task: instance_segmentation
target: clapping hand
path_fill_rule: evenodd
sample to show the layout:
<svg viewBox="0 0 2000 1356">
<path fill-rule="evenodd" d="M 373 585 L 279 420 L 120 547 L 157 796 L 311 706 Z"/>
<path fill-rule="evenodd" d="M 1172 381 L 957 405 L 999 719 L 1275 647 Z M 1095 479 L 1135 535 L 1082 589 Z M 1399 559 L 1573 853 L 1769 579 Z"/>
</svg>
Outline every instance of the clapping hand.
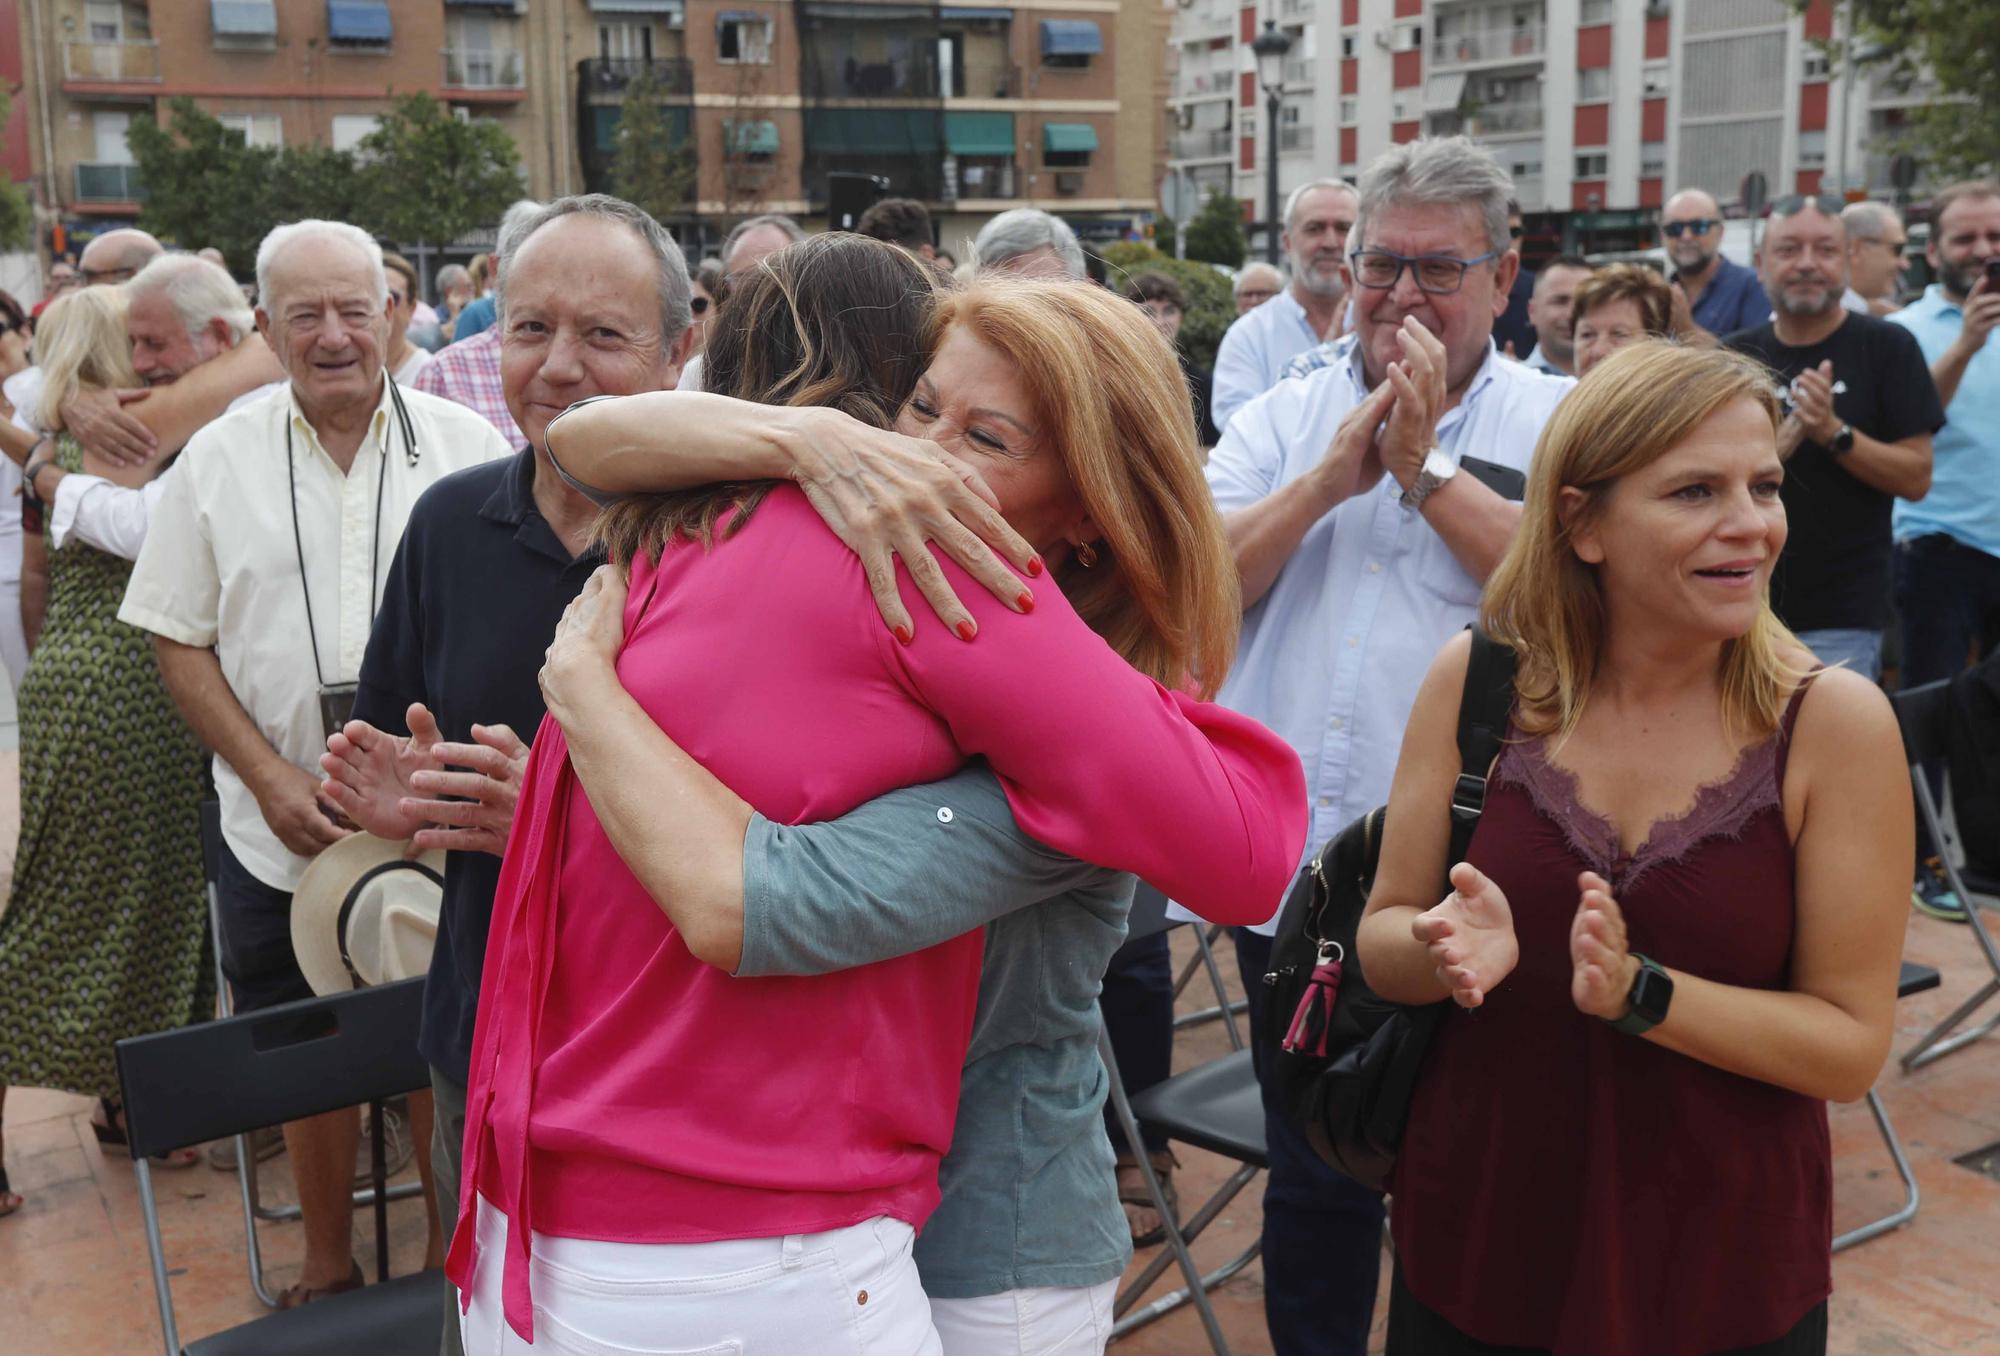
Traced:
<svg viewBox="0 0 2000 1356">
<path fill-rule="evenodd" d="M 1824 360 L 1817 367 L 1801 371 L 1792 383 L 1791 392 L 1793 411 L 1805 435 L 1823 446 L 1837 436 L 1841 422 L 1834 411 L 1834 369 L 1831 360 Z"/>
<path fill-rule="evenodd" d="M 1573 965 L 1572 998 L 1581 1013 L 1612 1021 L 1625 1017 L 1629 1007 L 1629 995 L 1640 965 L 1629 949 L 1624 918 L 1607 882 L 1595 872 L 1584 872 L 1578 877 L 1580 900 L 1569 937 Z"/>
<path fill-rule="evenodd" d="M 430 822 L 405 810 L 404 803 L 415 791 L 411 780 L 417 772 L 438 768 L 433 752 L 441 738 L 435 719 L 423 703 L 411 704 L 406 717 L 411 736 L 392 736 L 363 721 L 352 720 L 328 738 L 328 751 L 320 760 L 326 778 L 321 787 L 324 797 L 369 833 L 392 840 L 411 839 Z"/>
<path fill-rule="evenodd" d="M 1419 475 L 1428 452 L 1437 444 L 1436 428 L 1445 410 L 1447 351 L 1443 343 L 1413 317 L 1405 317 L 1398 333 L 1402 357 L 1388 366 L 1384 384 L 1395 390 L 1395 404 L 1379 439 L 1379 457 L 1385 468 L 1407 491 Z"/>
<path fill-rule="evenodd" d="M 1469 864 L 1461 862 L 1450 870 L 1453 892 L 1434 908 L 1417 916 L 1412 923 L 1413 937 L 1426 946 L 1437 977 L 1450 990 L 1451 999 L 1466 1008 L 1475 1008 L 1509 975 L 1519 960 L 1519 947 L 1508 901 L 1498 885 Z"/>
</svg>

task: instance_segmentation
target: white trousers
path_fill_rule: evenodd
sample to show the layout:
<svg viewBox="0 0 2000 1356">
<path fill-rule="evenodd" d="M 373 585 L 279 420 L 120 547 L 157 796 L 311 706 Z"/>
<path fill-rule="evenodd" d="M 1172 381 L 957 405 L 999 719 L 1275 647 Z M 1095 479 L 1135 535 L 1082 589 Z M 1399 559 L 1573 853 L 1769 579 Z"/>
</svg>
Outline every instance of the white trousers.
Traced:
<svg viewBox="0 0 2000 1356">
<path fill-rule="evenodd" d="M 825 1233 L 702 1244 L 623 1244 L 533 1235 L 531 1257 L 535 1342 L 525 1343 L 503 1320 L 501 1289 L 508 1220 L 482 1197 L 477 1203 L 478 1258 L 461 1330 L 467 1356 L 555 1353 L 559 1356 L 943 1356 L 912 1256 L 914 1233 L 907 1224 L 884 1217 Z"/>
<path fill-rule="evenodd" d="M 1114 1302 L 1118 1281 L 1114 1279 L 1093 1287 L 1048 1287 L 1023 1289 L 969 1299 L 932 1299 L 930 1313 L 943 1344 L 944 1356 L 1102 1356 L 1112 1331 Z"/>
</svg>

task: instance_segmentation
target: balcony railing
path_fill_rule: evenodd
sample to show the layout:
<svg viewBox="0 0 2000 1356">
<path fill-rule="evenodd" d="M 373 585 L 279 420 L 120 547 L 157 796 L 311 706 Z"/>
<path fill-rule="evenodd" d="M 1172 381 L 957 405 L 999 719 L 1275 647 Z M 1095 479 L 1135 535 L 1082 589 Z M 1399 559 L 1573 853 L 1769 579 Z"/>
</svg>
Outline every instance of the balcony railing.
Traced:
<svg viewBox="0 0 2000 1356">
<path fill-rule="evenodd" d="M 648 77 L 662 95 L 687 96 L 692 93 L 692 62 L 683 58 L 658 59 L 626 58 L 589 58 L 580 63 L 579 76 L 582 89 L 589 95 L 622 98 L 629 84 L 643 77 Z"/>
<path fill-rule="evenodd" d="M 1227 157 L 1231 154 L 1235 135 L 1231 129 L 1219 129 L 1178 132 L 1172 138 L 1172 156 L 1176 159 L 1195 159 Z"/>
<path fill-rule="evenodd" d="M 1544 54 L 1547 30 L 1541 24 L 1522 27 L 1467 31 L 1438 39 L 1431 46 L 1430 64 L 1432 68 L 1450 67 L 1538 58 Z"/>
<path fill-rule="evenodd" d="M 808 51 L 803 73 L 803 94 L 810 99 L 932 99 L 940 96 L 938 69 L 926 54 L 886 60 L 862 60 L 830 41 L 807 38 Z"/>
<path fill-rule="evenodd" d="M 1314 128 L 1309 124 L 1298 124 L 1279 128 L 1279 148 L 1284 152 L 1311 151 L 1314 144 Z"/>
<path fill-rule="evenodd" d="M 1470 114 L 1458 112 L 1435 112 L 1428 116 L 1428 130 L 1434 136 L 1462 134 L 1472 137 L 1514 136 L 1541 133 L 1544 123 L 1543 106 L 1537 103 L 1487 105 L 1478 108 Z"/>
<path fill-rule="evenodd" d="M 74 200 L 80 202 L 135 202 L 145 200 L 146 194 L 137 165 L 106 163 L 77 163 L 74 167 Z"/>
<path fill-rule="evenodd" d="M 1279 9 L 1279 17 L 1285 21 L 1310 19 L 1316 8 L 1315 0 L 1280 0 Z"/>
<path fill-rule="evenodd" d="M 954 73 L 954 88 L 947 92 L 947 97 L 984 99 L 989 98 L 1021 98 L 1025 87 L 1022 68 L 1016 64 L 1004 62 L 984 62 L 969 65 Z"/>
<path fill-rule="evenodd" d="M 64 76 L 66 80 L 158 83 L 161 79 L 158 45 L 153 42 L 101 42 L 69 40 L 63 44 Z"/>
<path fill-rule="evenodd" d="M 526 86 L 523 56 L 518 50 L 485 48 L 463 49 L 447 49 L 442 50 L 444 69 L 444 85 L 449 88 L 480 90 L 522 90 Z"/>
<path fill-rule="evenodd" d="M 1287 60 L 1284 64 L 1282 77 L 1284 85 L 1290 88 L 1301 89 L 1311 88 L 1315 83 L 1317 62 L 1311 58 Z"/>
</svg>

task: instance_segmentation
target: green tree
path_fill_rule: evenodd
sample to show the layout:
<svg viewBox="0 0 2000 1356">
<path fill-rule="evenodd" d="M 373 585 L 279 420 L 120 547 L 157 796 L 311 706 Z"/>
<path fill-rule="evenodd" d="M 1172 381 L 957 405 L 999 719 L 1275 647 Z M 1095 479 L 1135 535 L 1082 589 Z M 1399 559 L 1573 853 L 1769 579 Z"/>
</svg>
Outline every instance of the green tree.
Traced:
<svg viewBox="0 0 2000 1356">
<path fill-rule="evenodd" d="M 1174 255 L 1177 234 L 1179 227 L 1175 219 L 1161 212 L 1155 219 L 1153 244 L 1163 255 Z"/>
<path fill-rule="evenodd" d="M 450 242 L 481 226 L 495 222 L 524 191 L 518 150 L 507 132 L 490 119 L 459 120 L 427 93 L 399 98 L 358 147 L 354 220 L 366 229 L 399 242 Z"/>
<path fill-rule="evenodd" d="M 278 213 L 271 186 L 281 154 L 272 148 L 248 148 L 242 134 L 228 129 L 184 96 L 171 100 L 166 127 L 150 118 L 134 118 L 126 135 L 145 191 L 139 222 L 157 236 L 190 248 L 213 246 L 223 252 L 232 271 L 243 277 L 252 269 L 257 244 L 272 224 L 287 217 Z"/>
<path fill-rule="evenodd" d="M 689 201 L 696 187 L 697 163 L 687 143 L 685 124 L 677 129 L 662 100 L 663 88 L 649 73 L 631 80 L 622 101 L 611 180 L 614 192 L 659 219 L 666 219 Z"/>
<path fill-rule="evenodd" d="M 1216 350 L 1223 333 L 1236 317 L 1231 277 L 1211 264 L 1173 258 L 1144 242 L 1118 242 L 1107 246 L 1101 251 L 1107 265 L 1107 283 L 1120 292 L 1132 275 L 1152 270 L 1172 277 L 1182 289 L 1187 303 L 1177 342 L 1195 365 L 1212 369 Z"/>
<path fill-rule="evenodd" d="M 24 249 L 32 243 L 33 231 L 33 213 L 28 197 L 21 186 L 9 180 L 0 179 L 0 249 Z M 0 89 L 0 127 L 5 125 L 11 113 L 11 101 L 4 89 Z"/>
<path fill-rule="evenodd" d="M 1909 109 L 1902 133 L 1878 149 L 1912 151 L 1920 157 L 1936 182 L 1981 174 L 2000 166 L 2000 61 L 1995 58 L 1995 39 L 2000 33 L 2000 0 L 1850 0 L 1856 19 L 1855 50 L 1869 55 L 1868 65 L 1902 81 L 1929 74 L 1943 97 Z M 1841 44 L 1823 44 L 1839 67 Z M 1796 10 L 1804 11 L 1808 0 L 1790 0 Z"/>
<path fill-rule="evenodd" d="M 1186 227 L 1185 253 L 1187 258 L 1236 268 L 1241 266 L 1247 253 L 1247 243 L 1242 224 L 1242 203 L 1237 199 L 1222 192 L 1211 192 Z"/>
</svg>

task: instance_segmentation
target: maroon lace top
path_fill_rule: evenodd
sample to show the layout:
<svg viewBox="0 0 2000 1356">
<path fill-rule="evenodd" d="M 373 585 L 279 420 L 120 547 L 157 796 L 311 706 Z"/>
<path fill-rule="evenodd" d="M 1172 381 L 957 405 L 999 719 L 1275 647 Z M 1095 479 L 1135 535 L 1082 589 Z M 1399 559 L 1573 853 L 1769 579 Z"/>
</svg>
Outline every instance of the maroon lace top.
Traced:
<svg viewBox="0 0 2000 1356">
<path fill-rule="evenodd" d="M 1468 858 L 1507 892 L 1522 950 L 1517 969 L 1475 1013 L 1454 1009 L 1440 1029 L 1415 1096 L 1393 1186 L 1392 1233 L 1411 1294 L 1475 1340 L 1578 1356 L 1694 1356 L 1779 1338 L 1830 1293 L 1831 1155 L 1825 1103 L 1717 1069 L 1580 1014 L 1572 1005 L 1569 937 L 1582 869 L 1604 874 L 1624 912 L 1632 947 L 1663 965 L 1726 984 L 1775 990 L 1787 986 L 1794 928 L 1794 859 L 1780 796 L 1800 698 L 1793 697 L 1779 737 L 1745 751 L 1732 775 L 1701 790 L 1687 813 L 1659 822 L 1635 854 L 1622 856 L 1616 827 L 1581 803 L 1573 775 L 1549 761 L 1542 740 L 1511 742 L 1500 757 Z"/>
</svg>

